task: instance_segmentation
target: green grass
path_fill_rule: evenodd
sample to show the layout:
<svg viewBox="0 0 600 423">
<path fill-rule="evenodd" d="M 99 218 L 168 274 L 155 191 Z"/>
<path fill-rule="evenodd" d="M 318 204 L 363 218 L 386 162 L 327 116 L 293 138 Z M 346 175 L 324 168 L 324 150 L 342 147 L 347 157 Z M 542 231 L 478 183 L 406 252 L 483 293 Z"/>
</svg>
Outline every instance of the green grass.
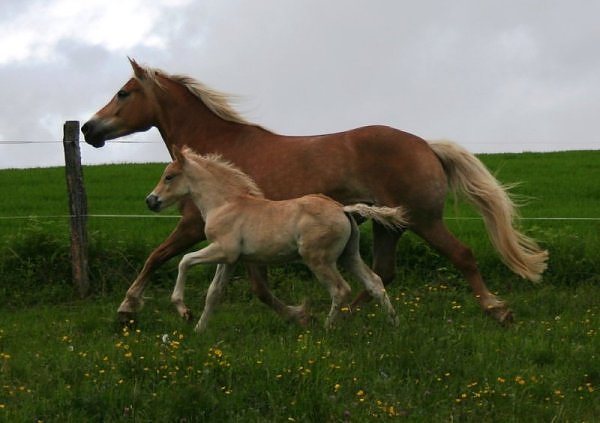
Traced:
<svg viewBox="0 0 600 423">
<path fill-rule="evenodd" d="M 313 306 L 320 321 L 308 330 L 285 324 L 253 299 L 234 294 L 221 306 L 205 335 L 197 336 L 174 315 L 162 289 L 156 290 L 137 328 L 123 332 L 111 319 L 118 297 L 53 306 L 42 306 L 4 315 L 0 329 L 2 409 L 6 421 L 29 421 L 39 418 L 46 421 L 182 421 L 287 421 L 336 421 L 399 417 L 417 421 L 580 421 L 593 421 L 599 408 L 598 326 L 597 286 L 587 285 L 557 290 L 551 286 L 516 291 L 507 297 L 518 311 L 519 321 L 509 330 L 500 327 L 481 314 L 464 290 L 439 283 L 391 290 L 402 322 L 398 329 L 389 328 L 375 305 L 365 307 L 328 334 L 321 327 L 327 301 L 315 291 Z M 201 289 L 190 289 L 191 302 L 198 311 Z"/>
<path fill-rule="evenodd" d="M 115 309 L 149 251 L 171 231 L 176 220 L 155 218 L 139 219 L 90 218 L 90 263 L 94 294 L 80 301 L 70 284 L 68 221 L 65 217 L 42 217 L 35 219 L 0 219 L 0 414 L 0 421 L 318 421 L 405 420 L 409 421 L 596 422 L 600 413 L 600 368 L 599 364 L 600 222 L 524 220 L 521 227 L 550 250 L 550 265 L 541 284 L 533 285 L 514 276 L 499 262 L 488 241 L 481 220 L 448 220 L 453 231 L 475 251 L 488 286 L 511 304 L 517 323 L 504 329 L 482 314 L 463 281 L 453 268 L 412 234 L 403 237 L 398 253 L 398 280 L 389 291 L 401 319 L 400 328 L 390 328 L 377 305 L 369 303 L 338 323 L 329 334 L 321 328 L 329 303 L 328 296 L 299 263 L 271 269 L 271 285 L 278 296 L 293 304 L 307 297 L 316 322 L 307 329 L 285 323 L 251 295 L 244 273 L 239 271 L 204 335 L 198 336 L 177 315 L 168 300 L 175 276 L 177 260 L 173 260 L 158 272 L 147 292 L 146 305 L 136 326 L 125 331 L 115 322 Z M 532 199 L 521 209 L 524 217 L 600 217 L 599 152 L 582 152 L 482 155 L 482 159 L 504 183 L 524 181 L 515 192 Z M 148 214 L 143 200 L 161 174 L 163 165 L 93 166 L 84 169 L 90 214 Z M 37 169 L 24 171 L 0 171 L 0 216 L 61 216 L 67 212 L 63 169 Z M 212 268 L 199 268 L 192 270 L 186 301 L 199 317 Z M 472 217 L 477 215 L 467 206 L 449 201 L 448 216 Z M 365 224 L 362 250 L 368 260 L 370 235 Z"/>
</svg>

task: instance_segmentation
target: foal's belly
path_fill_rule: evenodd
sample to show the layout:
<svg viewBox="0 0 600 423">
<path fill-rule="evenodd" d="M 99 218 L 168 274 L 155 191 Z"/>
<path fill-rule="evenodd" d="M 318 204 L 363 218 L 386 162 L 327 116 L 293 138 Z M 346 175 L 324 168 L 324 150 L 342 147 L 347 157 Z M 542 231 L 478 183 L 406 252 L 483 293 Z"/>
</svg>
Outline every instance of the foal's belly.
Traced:
<svg viewBox="0 0 600 423">
<path fill-rule="evenodd" d="M 278 234 L 273 233 L 268 236 L 255 235 L 250 237 L 243 237 L 241 241 L 241 249 L 239 259 L 245 262 L 261 264 L 278 264 L 300 259 L 298 251 L 298 246 L 295 241 L 295 237 L 289 236 L 282 231 Z"/>
<path fill-rule="evenodd" d="M 245 263 L 258 264 L 262 265 L 281 264 L 289 263 L 289 262 L 302 260 L 300 256 L 297 252 L 287 254 L 279 252 L 275 254 L 262 254 L 258 253 L 246 254 L 242 254 L 239 259 L 241 261 Z"/>
</svg>

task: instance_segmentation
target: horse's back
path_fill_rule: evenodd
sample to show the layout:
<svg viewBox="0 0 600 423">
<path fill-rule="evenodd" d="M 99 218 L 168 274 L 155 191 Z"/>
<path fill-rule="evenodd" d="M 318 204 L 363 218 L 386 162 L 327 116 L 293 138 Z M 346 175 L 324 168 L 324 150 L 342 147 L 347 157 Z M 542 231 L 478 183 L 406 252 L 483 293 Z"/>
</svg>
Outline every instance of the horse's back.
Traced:
<svg viewBox="0 0 600 423">
<path fill-rule="evenodd" d="M 315 136 L 274 138 L 266 147 L 265 155 L 275 163 L 266 168 L 256 171 L 261 186 L 269 198 L 282 199 L 312 193 L 323 193 L 344 204 L 363 203 L 390 206 L 404 206 L 415 213 L 441 213 L 447 192 L 447 179 L 441 163 L 427 142 L 412 134 L 386 126 L 377 125 L 358 128 L 349 131 Z"/>
<path fill-rule="evenodd" d="M 441 213 L 445 200 L 448 188 L 447 178 L 442 164 L 428 143 L 424 140 L 412 134 L 393 128 L 382 126 L 363 127 L 352 132 L 348 142 L 352 145 L 356 159 L 354 170 L 376 199 L 375 204 L 394 207 L 402 205 L 411 210 L 413 215 L 427 213 Z"/>
</svg>

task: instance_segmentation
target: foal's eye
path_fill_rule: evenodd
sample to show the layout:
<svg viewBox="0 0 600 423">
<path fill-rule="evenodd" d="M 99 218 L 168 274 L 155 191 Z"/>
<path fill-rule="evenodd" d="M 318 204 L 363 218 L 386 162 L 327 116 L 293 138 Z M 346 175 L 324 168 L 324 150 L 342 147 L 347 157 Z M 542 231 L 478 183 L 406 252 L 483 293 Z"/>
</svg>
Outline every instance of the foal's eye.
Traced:
<svg viewBox="0 0 600 423">
<path fill-rule="evenodd" d="M 170 174 L 165 176 L 165 181 L 168 182 L 172 181 L 174 179 L 175 175 Z"/>
<path fill-rule="evenodd" d="M 119 99 L 123 99 L 129 96 L 130 93 L 124 90 L 119 90 L 117 94 L 117 96 Z"/>
</svg>

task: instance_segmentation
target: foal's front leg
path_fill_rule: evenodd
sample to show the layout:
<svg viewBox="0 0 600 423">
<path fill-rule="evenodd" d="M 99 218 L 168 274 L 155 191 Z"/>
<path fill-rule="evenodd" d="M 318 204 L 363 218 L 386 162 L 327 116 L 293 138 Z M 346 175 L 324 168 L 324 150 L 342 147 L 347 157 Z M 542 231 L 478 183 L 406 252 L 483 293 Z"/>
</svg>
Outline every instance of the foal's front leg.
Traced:
<svg viewBox="0 0 600 423">
<path fill-rule="evenodd" d="M 153 251 L 147 259 L 142 270 L 127 291 L 125 298 L 119 307 L 118 312 L 119 319 L 122 323 L 126 323 L 133 319 L 135 314 L 142 306 L 143 302 L 142 295 L 146 286 L 149 281 L 151 273 L 169 259 L 200 241 L 206 239 L 203 229 L 203 224 L 199 212 L 195 212 L 187 210 L 184 214 L 175 229 L 163 243 Z"/>
<path fill-rule="evenodd" d="M 217 267 L 215 275 L 208 289 L 208 290 L 205 302 L 205 306 L 201 316 L 195 328 L 195 333 L 202 333 L 206 328 L 209 317 L 213 314 L 214 308 L 221 296 L 223 289 L 229 280 L 230 280 L 236 265 L 220 264 Z"/>
<path fill-rule="evenodd" d="M 190 311 L 184 302 L 184 294 L 185 284 L 189 267 L 202 263 L 222 263 L 226 261 L 226 256 L 223 251 L 217 243 L 213 243 L 198 251 L 190 253 L 184 255 L 179 264 L 177 280 L 171 298 L 171 302 L 175 305 L 180 316 L 186 320 L 190 320 L 192 316 Z"/>
</svg>

